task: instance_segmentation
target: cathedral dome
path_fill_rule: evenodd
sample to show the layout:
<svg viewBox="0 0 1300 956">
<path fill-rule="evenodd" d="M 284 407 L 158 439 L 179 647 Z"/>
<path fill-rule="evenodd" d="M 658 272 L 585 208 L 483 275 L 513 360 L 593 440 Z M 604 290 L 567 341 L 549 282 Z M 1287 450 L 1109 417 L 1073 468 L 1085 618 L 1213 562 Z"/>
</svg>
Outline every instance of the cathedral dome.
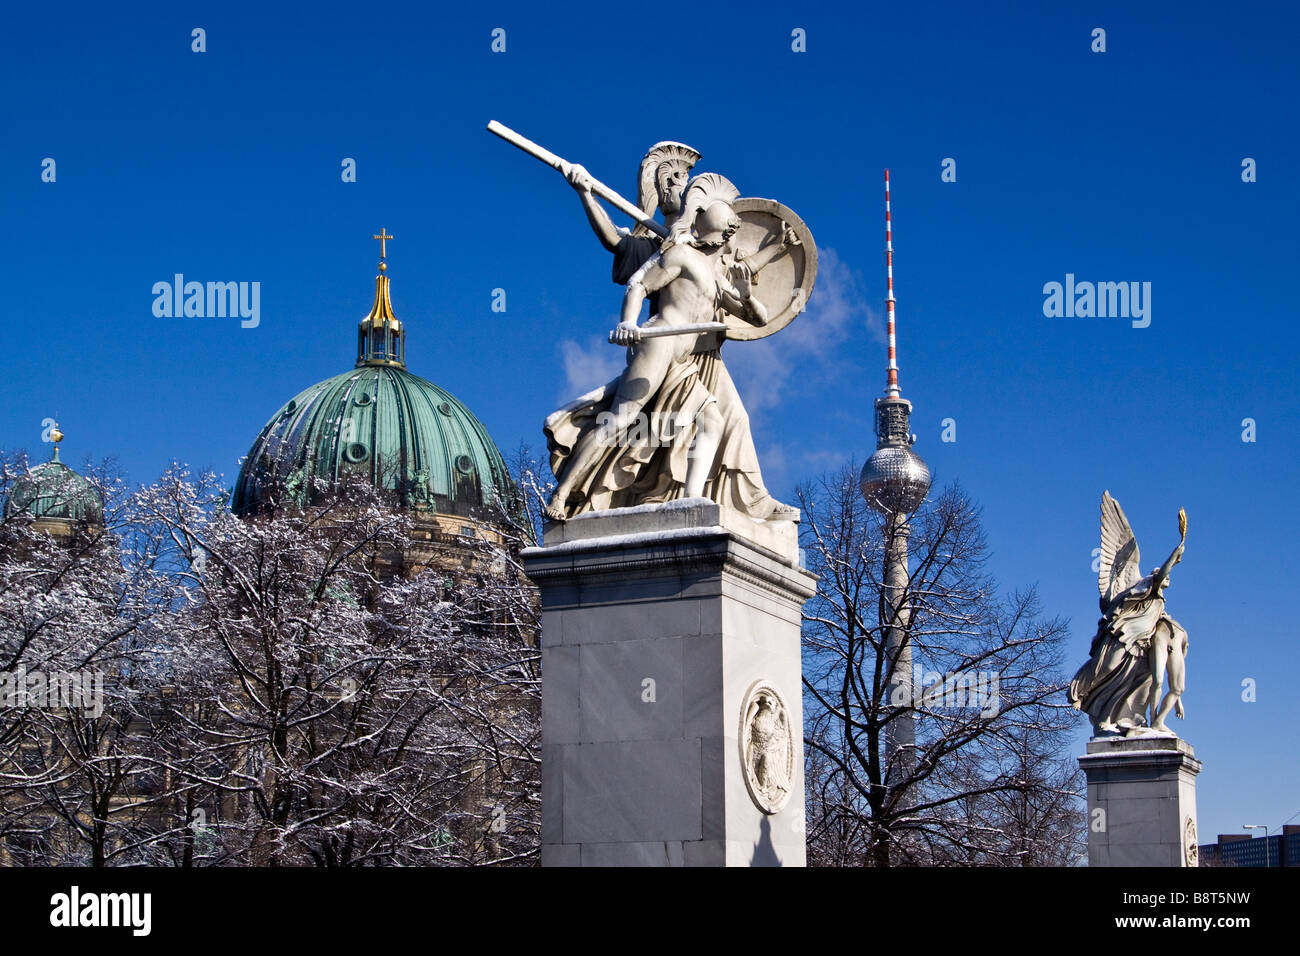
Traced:
<svg viewBox="0 0 1300 956">
<path fill-rule="evenodd" d="M 102 527 L 104 509 L 102 497 L 93 483 L 60 461 L 58 443 L 62 436 L 55 425 L 55 448 L 50 461 L 37 465 L 26 474 L 15 481 L 5 502 L 4 513 L 6 518 L 24 514 L 37 521 L 70 525 L 78 522 Z"/>
<path fill-rule="evenodd" d="M 468 517 L 498 501 L 511 502 L 514 492 L 502 455 L 484 427 L 460 401 L 433 383 L 409 372 L 405 366 L 405 328 L 392 312 L 385 263 L 381 262 L 373 308 L 360 324 L 356 367 L 305 389 L 281 407 L 262 430 L 245 459 L 234 490 L 232 510 L 246 516 L 265 510 L 278 488 L 299 499 L 317 478 L 329 486 L 353 476 L 363 477 L 377 487 L 394 493 L 403 508 Z"/>
</svg>

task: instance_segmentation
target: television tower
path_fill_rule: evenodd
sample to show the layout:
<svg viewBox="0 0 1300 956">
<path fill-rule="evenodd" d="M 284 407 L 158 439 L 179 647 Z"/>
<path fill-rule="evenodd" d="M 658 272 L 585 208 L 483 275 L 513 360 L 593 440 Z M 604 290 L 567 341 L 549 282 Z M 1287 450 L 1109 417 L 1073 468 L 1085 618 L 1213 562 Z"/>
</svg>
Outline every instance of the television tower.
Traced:
<svg viewBox="0 0 1300 956">
<path fill-rule="evenodd" d="M 900 395 L 896 350 L 895 305 L 892 264 L 892 224 L 890 208 L 890 175 L 885 169 L 885 187 L 888 365 L 884 396 L 875 399 L 875 429 L 878 447 L 863 467 L 860 478 L 860 489 L 869 507 L 885 516 L 885 548 L 884 571 L 886 649 L 891 667 L 887 693 L 892 704 L 912 703 L 912 651 L 907 635 L 911 615 L 905 601 L 909 578 L 907 543 L 910 533 L 908 517 L 926 499 L 932 477 L 924 461 L 910 449 L 917 437 L 910 433 L 911 403 Z M 915 762 L 915 716 L 911 712 L 895 716 L 886 727 L 886 779 L 908 779 Z"/>
</svg>

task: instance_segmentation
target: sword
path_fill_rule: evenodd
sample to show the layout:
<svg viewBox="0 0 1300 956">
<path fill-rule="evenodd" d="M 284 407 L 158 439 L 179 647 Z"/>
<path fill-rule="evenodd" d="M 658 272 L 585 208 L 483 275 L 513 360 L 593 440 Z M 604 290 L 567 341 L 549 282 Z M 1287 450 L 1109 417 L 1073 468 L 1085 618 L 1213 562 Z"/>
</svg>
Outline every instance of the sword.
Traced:
<svg viewBox="0 0 1300 956">
<path fill-rule="evenodd" d="M 638 207 L 598 180 L 590 178 L 591 191 L 662 238 L 667 238 L 669 234 L 667 229 Z M 567 162 L 539 145 L 493 119 L 487 125 L 487 130 L 557 170 L 562 171 Z"/>
</svg>

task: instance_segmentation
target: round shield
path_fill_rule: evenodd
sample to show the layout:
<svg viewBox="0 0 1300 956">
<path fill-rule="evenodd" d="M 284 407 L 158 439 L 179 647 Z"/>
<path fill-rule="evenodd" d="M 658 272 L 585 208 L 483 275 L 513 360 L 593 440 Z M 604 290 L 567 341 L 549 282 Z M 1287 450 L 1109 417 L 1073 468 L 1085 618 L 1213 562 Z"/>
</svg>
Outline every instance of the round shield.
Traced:
<svg viewBox="0 0 1300 956">
<path fill-rule="evenodd" d="M 750 340 L 766 337 L 785 327 L 804 309 L 815 283 L 818 262 L 816 246 L 808 227 L 794 212 L 780 203 L 769 199 L 744 197 L 731 203 L 742 224 L 730 242 L 741 259 L 753 261 L 754 256 L 767 259 L 772 253 L 764 250 L 781 241 L 784 227 L 789 227 L 797 241 L 765 263 L 751 281 L 752 294 L 765 308 L 769 320 L 757 327 L 741 317 L 726 314 L 727 339 Z"/>
</svg>

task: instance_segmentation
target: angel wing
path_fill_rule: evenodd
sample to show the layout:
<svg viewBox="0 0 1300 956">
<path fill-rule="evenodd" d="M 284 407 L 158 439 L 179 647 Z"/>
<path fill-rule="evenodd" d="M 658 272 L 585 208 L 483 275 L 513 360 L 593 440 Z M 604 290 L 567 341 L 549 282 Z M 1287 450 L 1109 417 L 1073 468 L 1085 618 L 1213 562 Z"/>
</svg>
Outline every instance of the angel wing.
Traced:
<svg viewBox="0 0 1300 956">
<path fill-rule="evenodd" d="M 1101 501 L 1101 540 L 1098 582 L 1100 595 L 1109 601 L 1141 578 L 1139 549 L 1132 529 L 1119 503 L 1106 490 Z"/>
</svg>

